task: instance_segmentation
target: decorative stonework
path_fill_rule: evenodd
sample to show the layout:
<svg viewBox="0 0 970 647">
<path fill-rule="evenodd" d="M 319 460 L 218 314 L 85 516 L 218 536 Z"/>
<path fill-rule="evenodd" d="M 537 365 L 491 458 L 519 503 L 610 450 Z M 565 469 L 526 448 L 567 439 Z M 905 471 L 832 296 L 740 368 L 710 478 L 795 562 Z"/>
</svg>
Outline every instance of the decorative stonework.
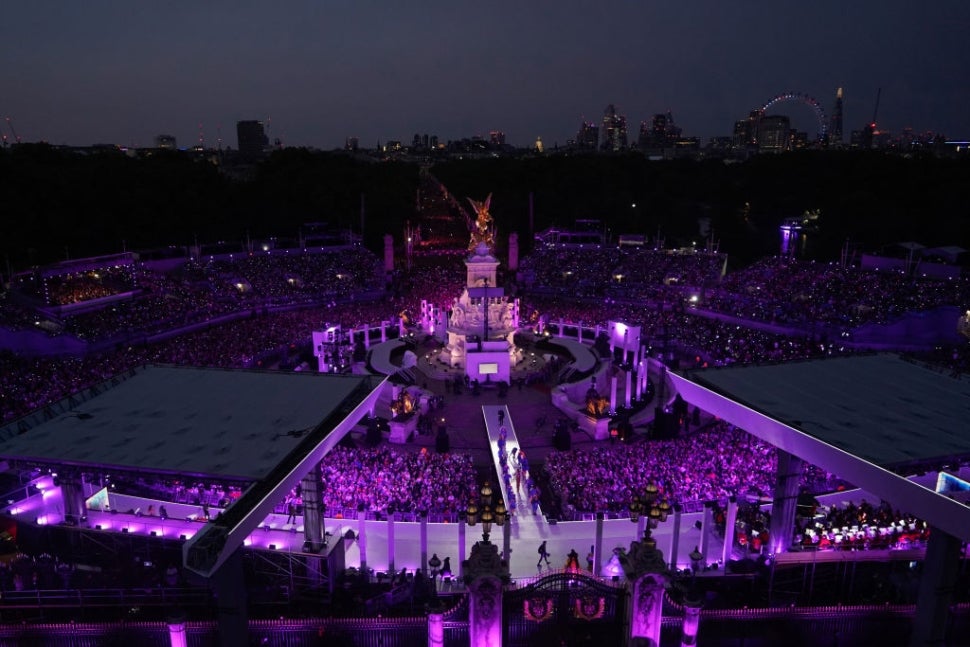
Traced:
<svg viewBox="0 0 970 647">
<path fill-rule="evenodd" d="M 510 578 L 509 564 L 501 558 L 497 544 L 478 542 L 473 545 L 469 559 L 463 561 L 463 569 L 465 584 L 469 585 L 480 577 L 492 576 L 506 583 Z"/>
</svg>

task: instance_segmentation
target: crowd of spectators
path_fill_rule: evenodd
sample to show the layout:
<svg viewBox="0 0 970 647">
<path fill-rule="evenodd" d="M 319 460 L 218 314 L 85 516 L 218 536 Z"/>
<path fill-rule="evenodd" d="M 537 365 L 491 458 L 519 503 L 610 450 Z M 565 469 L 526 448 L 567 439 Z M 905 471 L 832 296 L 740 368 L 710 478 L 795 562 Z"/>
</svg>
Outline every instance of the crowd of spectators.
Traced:
<svg viewBox="0 0 970 647">
<path fill-rule="evenodd" d="M 95 310 L 64 316 L 62 320 L 66 332 L 86 341 L 112 340 L 129 341 L 139 336 L 149 336 L 233 314 L 373 298 L 383 292 L 384 282 L 382 267 L 376 256 L 361 247 L 342 247 L 311 251 L 272 250 L 265 253 L 190 260 L 173 269 L 157 271 L 144 264 L 137 265 L 131 273 L 139 291 L 131 298 L 115 302 Z"/>
<path fill-rule="evenodd" d="M 693 507 L 708 501 L 725 501 L 731 496 L 755 500 L 773 495 L 776 477 L 777 454 L 774 447 L 721 420 L 697 432 L 670 440 L 602 445 L 590 449 L 551 452 L 544 465 L 550 486 L 560 500 L 563 513 L 567 518 L 574 518 L 585 513 L 602 512 L 627 513 L 633 495 L 642 493 L 648 484 L 656 484 L 667 502 Z M 839 482 L 836 476 L 816 470 L 805 471 L 804 485 L 814 492 L 833 491 Z"/>
<path fill-rule="evenodd" d="M 322 498 L 328 517 L 355 516 L 359 507 L 371 512 L 385 512 L 392 509 L 398 512 L 426 512 L 456 519 L 477 491 L 475 467 L 468 453 L 434 453 L 424 449 L 416 452 L 396 449 L 389 446 L 373 448 L 352 448 L 338 446 L 325 457 L 322 463 L 324 489 Z"/>
<path fill-rule="evenodd" d="M 15 282 L 18 290 L 28 297 L 50 306 L 70 305 L 132 291 L 136 289 L 136 280 L 131 262 L 121 264 L 108 264 L 94 269 L 74 270 L 67 270 L 62 273 L 51 273 L 46 276 L 32 273 L 19 275 Z"/>
<path fill-rule="evenodd" d="M 723 274 L 726 264 L 726 255 L 696 249 L 680 250 L 657 250 L 648 248 L 589 245 L 539 246 L 521 261 L 520 274 L 526 287 L 533 292 L 549 295 L 566 295 L 571 298 L 611 296 L 624 299 L 663 299 L 665 291 L 678 295 L 684 287 L 699 289 L 715 285 Z"/>
<path fill-rule="evenodd" d="M 241 297 L 250 295 L 265 307 L 299 304 L 324 300 L 341 300 L 363 293 L 383 290 L 383 269 L 379 259 L 363 248 L 349 246 L 316 250 L 272 250 L 262 253 L 227 259 L 196 260 L 188 269 L 200 273 L 209 282 L 220 289 L 229 286 Z"/>
<path fill-rule="evenodd" d="M 959 305 L 970 302 L 970 282 L 966 279 L 936 279 L 906 275 L 902 272 L 867 270 L 841 264 L 798 260 L 789 256 L 767 257 L 748 267 L 726 275 L 717 288 L 705 292 L 702 307 L 741 318 L 804 327 L 814 325 L 835 325 L 848 329 L 867 323 L 885 323 L 906 313 L 923 311 L 946 305 Z"/>
</svg>

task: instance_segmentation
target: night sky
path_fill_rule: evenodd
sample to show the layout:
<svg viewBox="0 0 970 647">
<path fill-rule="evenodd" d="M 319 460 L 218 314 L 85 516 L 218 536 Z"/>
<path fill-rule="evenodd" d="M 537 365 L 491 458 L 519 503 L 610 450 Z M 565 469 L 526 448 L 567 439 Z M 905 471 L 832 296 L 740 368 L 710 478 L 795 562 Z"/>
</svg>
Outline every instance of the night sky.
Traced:
<svg viewBox="0 0 970 647">
<path fill-rule="evenodd" d="M 160 133 L 174 134 L 182 148 L 197 143 L 201 122 L 207 146 L 215 146 L 220 129 L 224 145 L 236 147 L 235 122 L 242 119 L 270 120 L 269 136 L 290 145 L 329 149 L 342 146 L 346 136 L 357 136 L 364 148 L 395 138 L 408 144 L 415 133 L 437 134 L 442 141 L 503 130 L 511 144 L 524 146 L 541 136 L 547 148 L 574 137 L 582 117 L 601 123 L 604 107 L 611 102 L 626 116 L 633 141 L 641 121 L 669 109 L 687 136 L 730 135 L 734 121 L 787 89 L 813 95 L 830 113 L 836 88 L 845 87 L 845 136 L 871 119 L 878 88 L 882 88 L 878 125 L 897 134 L 904 127 L 945 133 L 950 138 L 970 138 L 970 2 L 963 0 L 900 1 L 790 0 L 767 2 L 712 0 L 676 2 L 464 1 L 291 0 L 283 3 L 7 0 L 0 16 L 0 118 L 9 116 L 22 140 L 78 145 L 101 143 L 146 146 Z M 815 133 L 814 113 L 804 105 L 779 107 L 799 129 Z"/>
</svg>

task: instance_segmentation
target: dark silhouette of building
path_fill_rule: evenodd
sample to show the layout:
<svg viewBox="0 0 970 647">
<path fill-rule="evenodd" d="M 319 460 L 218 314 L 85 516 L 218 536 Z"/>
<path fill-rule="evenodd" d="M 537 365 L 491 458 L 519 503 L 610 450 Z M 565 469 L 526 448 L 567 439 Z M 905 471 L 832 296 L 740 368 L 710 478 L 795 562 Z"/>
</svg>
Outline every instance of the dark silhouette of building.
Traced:
<svg viewBox="0 0 970 647">
<path fill-rule="evenodd" d="M 266 134 L 263 122 L 254 120 L 237 122 L 237 130 L 238 148 L 241 156 L 246 159 L 257 159 L 263 156 L 270 143 Z"/>
<path fill-rule="evenodd" d="M 840 86 L 837 91 L 829 131 L 829 145 L 840 148 L 844 145 L 843 134 L 843 90 Z"/>
<path fill-rule="evenodd" d="M 601 146 L 603 151 L 616 152 L 625 149 L 627 145 L 626 116 L 618 115 L 613 104 L 609 104 L 604 111 L 603 124 L 603 140 Z"/>
<path fill-rule="evenodd" d="M 583 120 L 576 138 L 576 146 L 581 149 L 592 150 L 598 149 L 599 129 L 594 123 Z"/>
</svg>

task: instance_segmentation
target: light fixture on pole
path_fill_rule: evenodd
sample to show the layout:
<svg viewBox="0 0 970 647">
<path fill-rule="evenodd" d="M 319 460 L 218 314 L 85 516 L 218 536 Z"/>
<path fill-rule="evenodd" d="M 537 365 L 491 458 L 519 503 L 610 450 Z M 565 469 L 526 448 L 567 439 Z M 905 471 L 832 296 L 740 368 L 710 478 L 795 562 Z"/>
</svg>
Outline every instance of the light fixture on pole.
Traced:
<svg viewBox="0 0 970 647">
<path fill-rule="evenodd" d="M 658 502 L 659 494 L 659 487 L 652 482 L 645 487 L 642 495 L 633 494 L 629 508 L 631 522 L 638 523 L 641 517 L 645 517 L 645 524 L 643 542 L 652 548 L 656 548 L 656 540 L 652 538 L 652 531 L 661 523 L 666 521 L 671 508 L 670 504 L 665 499 Z"/>
<path fill-rule="evenodd" d="M 490 483 L 486 481 L 479 491 L 479 501 L 471 500 L 465 512 L 466 520 L 469 527 L 473 527 L 481 521 L 483 543 L 489 544 L 489 534 L 493 523 L 500 527 L 505 524 L 507 517 L 507 509 L 501 500 L 492 508 L 493 492 Z"/>
</svg>

